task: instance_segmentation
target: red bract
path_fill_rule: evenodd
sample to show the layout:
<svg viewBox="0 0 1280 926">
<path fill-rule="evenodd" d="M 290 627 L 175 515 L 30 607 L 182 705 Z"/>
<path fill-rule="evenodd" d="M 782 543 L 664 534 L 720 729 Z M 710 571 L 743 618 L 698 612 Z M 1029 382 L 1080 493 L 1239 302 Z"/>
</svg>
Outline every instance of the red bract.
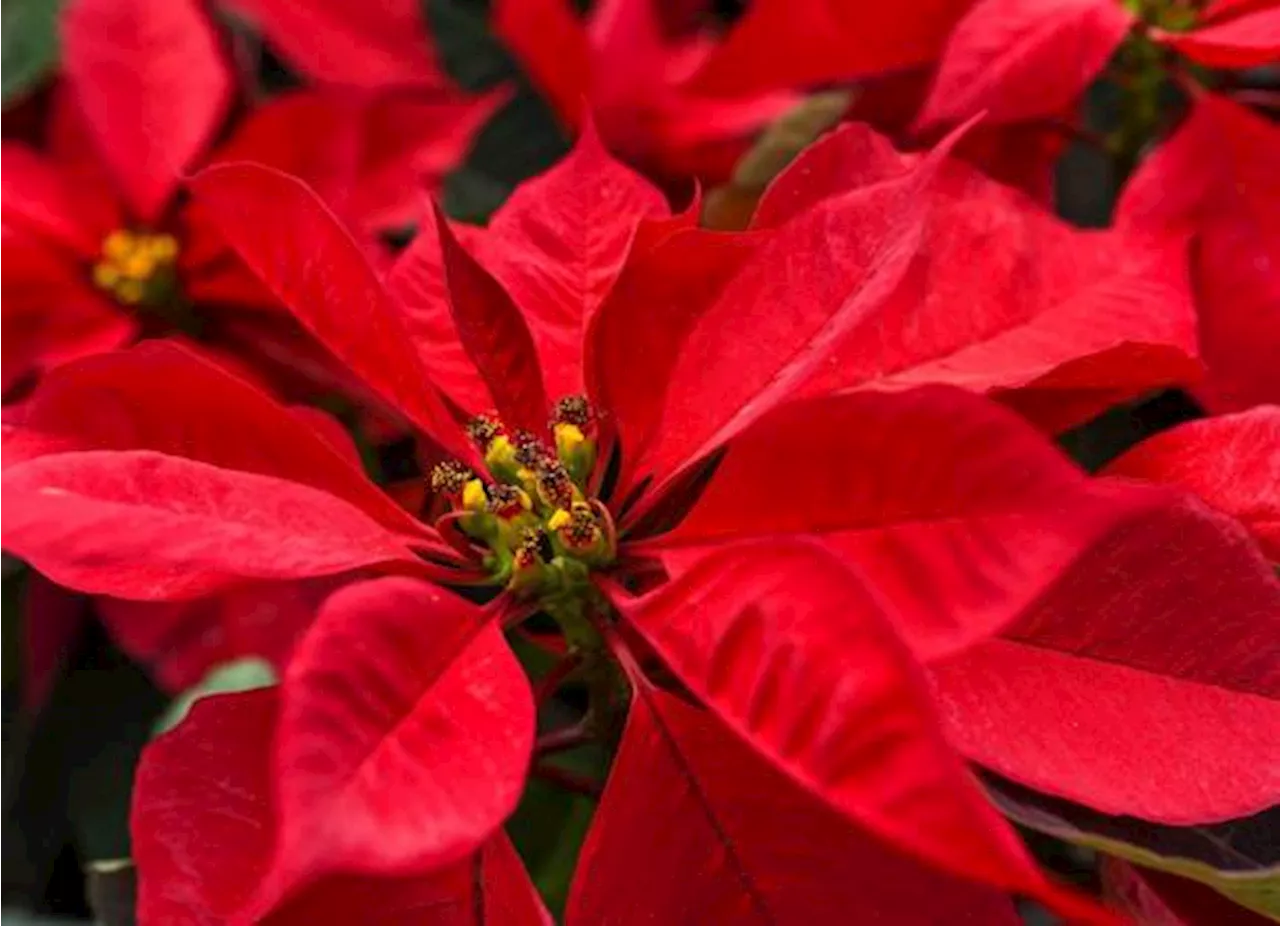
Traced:
<svg viewBox="0 0 1280 926">
<path fill-rule="evenodd" d="M 494 9 L 495 28 L 567 127 L 576 131 L 589 113 L 610 149 L 645 170 L 664 177 L 698 176 L 723 181 L 753 135 L 795 101 L 791 94 L 779 91 L 719 99 L 703 96 L 691 88 L 690 78 L 716 56 L 716 42 L 705 35 L 674 37 L 664 35 L 653 0 L 610 0 L 597 6 L 586 22 L 580 22 L 569 0 L 499 0 Z"/>
<path fill-rule="evenodd" d="M 142 333 L 181 331 L 215 343 L 225 350 L 277 368 L 323 367 L 304 347 L 265 294 L 227 251 L 205 218 L 179 196 L 179 178 L 207 155 L 226 118 L 236 88 L 217 33 L 196 0 L 75 0 L 62 17 L 66 84 L 58 96 L 48 153 L 6 141 L 4 155 L 4 388 L 74 357 L 115 347 Z M 373 99 L 341 94 L 299 93 L 262 106 L 218 156 L 271 162 L 302 174 L 364 229 L 412 219 L 421 206 L 412 190 L 419 176 L 438 176 L 462 151 L 471 132 L 491 107 L 454 101 L 430 104 L 389 96 Z"/>
<path fill-rule="evenodd" d="M 441 220 L 393 276 L 421 283 L 386 293 L 353 239 L 300 182 L 248 164 L 210 168 L 192 182 L 197 198 L 245 261 L 305 325 L 436 446 L 459 457 L 434 469 L 430 527 L 398 510 L 283 408 L 216 368 L 178 375 L 198 360 L 173 347 L 151 347 L 175 383 L 198 383 L 216 445 L 140 436 L 133 450 L 85 450 L 38 457 L 5 470 L 5 545 L 56 579 L 86 590 L 153 598 L 192 596 L 251 578 L 306 578 L 371 567 L 502 590 L 483 612 L 419 582 L 391 579 L 337 596 L 303 641 L 288 670 L 275 746 L 281 836 L 248 909 L 260 912 L 323 874 L 350 870 L 399 876 L 449 862 L 480 846 L 508 810 L 528 758 L 526 719 L 528 692 L 495 628 L 542 609 L 599 673 L 624 665 L 636 700 L 629 754 L 645 754 L 662 730 L 682 730 L 686 787 L 733 811 L 733 783 L 695 772 L 699 736 L 739 737 L 768 774 L 804 791 L 815 818 L 947 874 L 1071 908 L 1041 877 L 945 747 L 907 652 L 950 669 L 947 719 L 970 752 L 1014 777 L 1035 777 L 1101 806 L 1212 816 L 1272 797 L 1268 766 L 1245 746 L 1217 750 L 1235 711 L 1266 732 L 1279 723 L 1260 662 L 1223 652 L 1191 680 L 1230 675 L 1257 698 L 1179 687 L 1186 717 L 1162 725 L 1158 684 L 1125 687 L 1127 714 L 1073 719 L 1077 740 L 1037 742 L 1030 773 L 1018 749 L 982 739 L 965 722 L 961 669 L 1034 621 L 1044 650 L 1095 636 L 1092 615 L 1114 608 L 1159 637 L 1171 659 L 1205 644 L 1187 613 L 1212 595 L 1233 602 L 1227 618 L 1241 624 L 1277 610 L 1280 590 L 1230 528 L 1172 492 L 1089 482 L 1023 421 L 973 392 L 992 393 L 1050 424 L 1076 419 L 1104 396 L 1129 395 L 1186 372 L 1188 318 L 1176 260 L 1144 238 L 1070 233 L 1021 199 L 935 154 L 907 160 L 867 133 L 848 129 L 800 160 L 765 197 L 754 232 L 730 237 L 678 226 L 638 177 L 609 162 L 589 136 L 566 165 L 531 186 L 492 233 L 457 233 Z M 1168 756 L 1170 782 L 1144 786 L 1120 755 L 1076 787 L 1079 737 L 1113 738 L 1120 720 L 1154 726 L 1144 748 Z M 779 912 L 798 888 L 785 869 L 779 894 L 719 881 L 691 887 L 690 907 L 713 915 L 736 903 Z M 467 387 L 497 409 L 461 433 L 444 398 L 465 358 Z M 654 695 L 661 662 L 708 713 L 689 719 Z M 468 756 L 488 745 L 485 785 L 441 773 L 454 743 Z M 429 367 L 413 315 L 451 341 L 456 368 Z M 1237 761 L 1252 764 L 1216 802 L 1192 786 Z M 1171 532 L 1187 539 L 1178 588 L 1163 583 Z M 1146 664 L 1142 640 L 1106 639 L 1105 658 Z M 673 895 L 654 892 L 626 916 L 668 918 Z M 548 362 L 589 394 L 560 400 L 549 388 Z M 1011 728 L 1039 711 L 1023 698 L 996 703 Z M 334 787 L 346 772 L 368 767 L 387 787 Z M 498 718 L 488 714 L 470 684 L 515 700 Z M 551 196 L 575 185 L 607 194 L 610 210 L 586 196 Z M 419 824 L 384 833 L 388 807 Z M 486 247 L 509 249 L 511 266 L 500 267 Z M 1133 376 L 1130 351 L 1148 362 Z"/>
<path fill-rule="evenodd" d="M 145 923 L 221 924 L 250 921 L 233 917 L 260 882 L 281 832 L 273 791 L 273 754 L 263 747 L 286 721 L 287 703 L 276 689 L 202 699 L 179 728 L 151 744 L 137 772 L 133 818 L 134 852 L 141 871 L 139 921 Z M 499 833 L 473 856 L 422 877 L 351 873 L 322 876 L 294 894 L 262 922 L 277 926 L 335 922 L 383 924 L 417 923 L 444 926 L 478 926 L 490 922 L 513 926 L 537 926 L 551 922 L 510 843 Z M 215 853 L 220 864 L 202 864 Z M 473 769 L 457 774 L 463 781 Z"/>
<path fill-rule="evenodd" d="M 221 374 L 194 356 L 171 345 L 149 342 L 130 352 L 101 354 L 52 371 L 5 426 L 4 466 L 11 467 L 38 456 L 90 450 L 141 449 L 218 453 L 226 412 L 222 394 L 201 388 L 211 369 L 221 383 Z M 309 625 L 319 603 L 338 583 L 324 579 L 300 583 L 255 583 L 229 588 L 216 596 L 189 601 L 143 602 L 101 597 L 94 601 L 95 612 L 122 648 L 151 671 L 162 687 L 178 692 L 196 683 L 215 665 L 243 656 L 257 655 L 283 666 L 297 636 Z M 26 595 L 27 652 L 32 664 L 25 696 L 28 707 L 39 706 L 59 663 L 77 638 L 86 603 L 72 593 L 34 575 Z M 359 461 L 354 448 L 337 422 L 310 408 L 290 408 L 286 413 L 294 418 L 286 432 L 302 447 L 329 444 L 324 453 Z M 285 456 L 282 445 L 222 452 L 213 459 L 250 461 Z M 191 394 L 170 405 L 153 399 L 175 375 L 192 386 Z M 253 414 L 240 402 L 240 414 Z"/>
<path fill-rule="evenodd" d="M 980 0 L 970 9 L 949 37 L 928 99 L 918 120 L 923 129 L 951 125 L 984 111 L 992 122 L 1007 123 L 1041 119 L 1059 119 L 1070 113 L 1083 91 L 1099 74 L 1131 29 L 1142 29 L 1155 43 L 1168 45 L 1209 66 L 1242 68 L 1280 60 L 1280 8 L 1268 5 L 1216 4 L 1191 24 L 1180 20 L 1195 13 L 1181 4 L 1150 4 L 1149 11 L 1154 20 L 1149 29 L 1116 0 Z"/>
<path fill-rule="evenodd" d="M 250 19 L 293 66 L 315 81 L 372 89 L 388 88 L 447 89 L 452 85 L 439 69 L 419 0 L 373 0 L 357 3 L 346 0 L 314 0 L 301 4 L 287 0 L 226 0 L 226 5 Z"/>
<path fill-rule="evenodd" d="M 1193 283 L 1198 307 L 1201 348 L 1210 373 L 1200 396 L 1214 411 L 1231 411 L 1280 400 L 1280 373 L 1274 360 L 1280 353 L 1280 181 L 1273 166 L 1280 160 L 1280 127 L 1236 104 L 1210 93 L 1197 96 L 1188 120 L 1134 173 L 1118 205 L 1118 221 L 1135 228 L 1191 235 Z"/>
</svg>

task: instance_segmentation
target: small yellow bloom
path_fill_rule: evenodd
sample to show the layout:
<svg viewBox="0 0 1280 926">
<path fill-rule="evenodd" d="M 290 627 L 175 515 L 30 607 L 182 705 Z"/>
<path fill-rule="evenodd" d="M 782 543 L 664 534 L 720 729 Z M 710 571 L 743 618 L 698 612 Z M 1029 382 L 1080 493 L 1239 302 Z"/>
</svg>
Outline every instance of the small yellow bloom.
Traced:
<svg viewBox="0 0 1280 926">
<path fill-rule="evenodd" d="M 479 479 L 472 479 L 464 486 L 462 494 L 462 505 L 464 509 L 477 512 L 485 510 L 487 499 L 483 482 Z"/>
</svg>

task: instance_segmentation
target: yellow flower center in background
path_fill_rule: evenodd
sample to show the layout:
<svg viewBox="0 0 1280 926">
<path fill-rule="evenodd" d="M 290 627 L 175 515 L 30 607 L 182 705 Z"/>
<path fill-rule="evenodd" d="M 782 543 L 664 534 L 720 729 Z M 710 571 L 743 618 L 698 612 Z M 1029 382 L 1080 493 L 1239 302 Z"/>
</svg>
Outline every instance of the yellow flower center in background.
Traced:
<svg viewBox="0 0 1280 926">
<path fill-rule="evenodd" d="M 178 253 L 178 242 L 172 235 L 137 232 L 121 229 L 112 232 L 103 240 L 100 259 L 93 265 L 92 276 L 94 284 L 124 305 L 159 304 L 173 294 L 176 286 L 175 266 Z"/>
</svg>

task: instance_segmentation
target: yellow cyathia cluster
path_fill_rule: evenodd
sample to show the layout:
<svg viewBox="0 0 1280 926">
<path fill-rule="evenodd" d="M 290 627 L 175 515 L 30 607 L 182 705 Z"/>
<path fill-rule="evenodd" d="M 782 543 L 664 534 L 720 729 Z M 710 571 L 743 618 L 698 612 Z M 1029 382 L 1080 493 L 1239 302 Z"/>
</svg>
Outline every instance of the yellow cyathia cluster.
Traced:
<svg viewBox="0 0 1280 926">
<path fill-rule="evenodd" d="M 178 252 L 178 241 L 170 234 L 157 234 L 120 229 L 110 233 L 103 241 L 100 259 L 93 265 L 92 276 L 94 284 L 124 305 L 155 304 L 171 295 L 175 282 L 174 270 Z"/>
</svg>

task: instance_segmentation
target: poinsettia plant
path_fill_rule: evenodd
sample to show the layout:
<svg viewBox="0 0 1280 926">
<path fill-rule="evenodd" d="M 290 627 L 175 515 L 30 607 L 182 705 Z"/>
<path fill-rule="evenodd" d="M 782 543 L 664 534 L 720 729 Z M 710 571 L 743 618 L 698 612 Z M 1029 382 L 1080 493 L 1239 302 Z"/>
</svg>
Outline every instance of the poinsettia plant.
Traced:
<svg viewBox="0 0 1280 926">
<path fill-rule="evenodd" d="M 410 514 L 371 486 L 337 445 L 251 385 L 174 344 L 147 345 L 97 361 L 100 375 L 128 390 L 138 430 L 123 440 L 37 399 L 13 438 L 25 459 L 5 472 L 5 546 L 59 582 L 91 593 L 163 600 L 217 592 L 247 581 L 306 580 L 364 570 L 395 574 L 334 594 L 296 647 L 279 690 L 210 703 L 157 748 L 144 770 L 134 814 L 144 913 L 159 921 L 210 911 L 220 920 L 308 917 L 316 904 L 388 904 L 386 916 L 429 900 L 466 908 L 474 895 L 541 915 L 496 829 L 515 805 L 529 769 L 563 781 L 540 757 L 581 739 L 619 745 L 569 902 L 569 921 L 760 918 L 801 922 L 843 917 L 855 888 L 864 907 L 928 921 L 937 914 L 892 886 L 937 881 L 939 902 L 986 919 L 1012 917 L 1008 892 L 1033 896 L 1073 917 L 1106 918 L 1041 875 L 965 769 L 961 754 L 1031 786 L 1111 812 L 1175 823 L 1228 819 L 1269 806 L 1276 787 L 1266 739 L 1232 735 L 1280 723 L 1268 653 L 1205 651 L 1207 626 L 1187 619 L 1230 593 L 1213 631 L 1262 639 L 1280 614 L 1280 583 L 1235 522 L 1180 493 L 1085 477 L 1013 410 L 1050 431 L 1076 423 L 1116 400 L 1196 375 L 1190 296 L 1177 249 L 1131 231 L 1079 233 L 947 155 L 903 156 L 868 131 L 849 127 L 814 147 L 773 185 L 745 234 L 704 233 L 604 151 L 589 130 L 565 163 L 525 189 L 482 231 L 434 216 L 383 283 L 354 237 L 303 183 L 248 163 L 211 167 L 192 180 L 195 199 L 249 268 L 339 358 L 419 430 L 430 467 L 427 498 Z M 536 706 L 572 680 L 586 690 L 584 716 L 535 738 Z M 524 633 L 557 658 L 535 697 L 501 632 Z M 198 384 L 199 414 L 178 428 L 151 382 Z M 688 808 L 680 855 L 664 848 L 656 801 Z M 760 820 L 795 819 L 797 846 L 787 850 Z M 1149 785 L 1132 771 L 1154 748 L 1167 771 Z M 707 856 L 724 859 L 690 882 L 676 875 Z M 954 314 L 955 293 L 981 293 L 972 315 Z M 486 603 L 472 605 L 446 588 L 475 588 Z M 256 847 L 227 869 L 228 845 Z"/>
</svg>

